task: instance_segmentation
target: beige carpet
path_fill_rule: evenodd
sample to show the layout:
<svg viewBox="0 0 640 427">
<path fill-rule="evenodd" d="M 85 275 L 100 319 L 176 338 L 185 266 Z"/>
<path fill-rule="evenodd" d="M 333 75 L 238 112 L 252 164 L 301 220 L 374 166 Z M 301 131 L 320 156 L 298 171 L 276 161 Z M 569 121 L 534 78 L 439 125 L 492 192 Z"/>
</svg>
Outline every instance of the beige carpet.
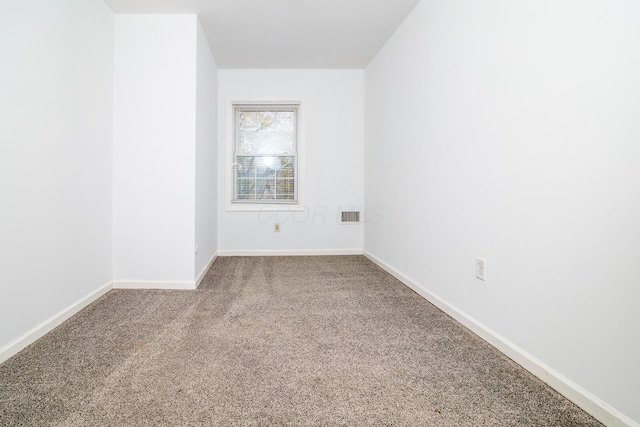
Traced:
<svg viewBox="0 0 640 427">
<path fill-rule="evenodd" d="M 506 426 L 595 426 L 599 423 L 363 257 L 299 257 L 219 258 L 197 291 L 112 291 L 57 329 L 0 366 L 0 426 L 98 426 L 293 425 Z"/>
</svg>

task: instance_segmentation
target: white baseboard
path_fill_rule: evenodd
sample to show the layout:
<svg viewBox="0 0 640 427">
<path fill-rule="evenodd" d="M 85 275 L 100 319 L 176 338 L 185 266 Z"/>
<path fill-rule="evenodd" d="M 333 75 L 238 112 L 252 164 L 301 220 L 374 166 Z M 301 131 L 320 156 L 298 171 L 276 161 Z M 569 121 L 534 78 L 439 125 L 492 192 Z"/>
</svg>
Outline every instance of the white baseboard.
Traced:
<svg viewBox="0 0 640 427">
<path fill-rule="evenodd" d="M 42 337 L 48 333 L 112 289 L 112 282 L 109 282 L 53 316 L 31 329 L 22 336 L 0 349 L 0 363 L 2 363 Z"/>
<path fill-rule="evenodd" d="M 195 281 L 172 281 L 138 280 L 113 280 L 113 289 L 118 289 L 159 290 L 192 290 L 196 289 Z"/>
<path fill-rule="evenodd" d="M 219 253 L 215 252 L 207 264 L 200 273 L 197 278 L 195 282 L 195 288 L 197 289 L 202 281 L 204 279 L 205 275 L 211 267 L 217 258 Z"/>
<path fill-rule="evenodd" d="M 233 256 L 308 256 L 345 255 L 363 255 L 363 249 L 313 249 L 311 250 L 226 250 L 218 251 L 218 256 L 224 257 Z"/>
<path fill-rule="evenodd" d="M 200 273 L 196 280 L 192 281 L 173 281 L 151 280 L 113 280 L 113 289 L 137 289 L 141 290 L 145 289 L 150 290 L 195 290 L 200 284 L 204 277 L 204 276 L 218 256 L 218 253 L 215 253 L 204 268 Z"/>
<path fill-rule="evenodd" d="M 413 280 L 365 250 L 364 255 L 374 263 L 466 327 L 554 389 L 605 425 L 611 427 L 640 427 L 640 425 L 631 419 L 559 373 L 494 331 L 441 298 Z"/>
</svg>

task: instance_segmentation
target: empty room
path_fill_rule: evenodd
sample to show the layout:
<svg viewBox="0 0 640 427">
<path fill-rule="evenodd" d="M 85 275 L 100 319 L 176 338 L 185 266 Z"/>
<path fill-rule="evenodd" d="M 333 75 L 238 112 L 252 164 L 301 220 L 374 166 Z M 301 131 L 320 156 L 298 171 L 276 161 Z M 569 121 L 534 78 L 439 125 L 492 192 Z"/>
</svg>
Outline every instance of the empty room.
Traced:
<svg viewBox="0 0 640 427">
<path fill-rule="evenodd" d="M 319 425 L 640 427 L 640 114 L 640 2 L 633 0 L 1 0 L 0 4 L 0 426 L 218 426 Z"/>
</svg>

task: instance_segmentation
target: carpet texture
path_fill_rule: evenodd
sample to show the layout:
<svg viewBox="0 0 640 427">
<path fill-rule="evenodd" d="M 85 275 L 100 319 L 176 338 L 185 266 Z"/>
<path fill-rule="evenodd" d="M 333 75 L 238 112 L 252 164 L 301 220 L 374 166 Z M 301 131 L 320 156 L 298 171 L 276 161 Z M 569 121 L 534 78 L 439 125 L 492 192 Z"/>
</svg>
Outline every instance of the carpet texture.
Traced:
<svg viewBox="0 0 640 427">
<path fill-rule="evenodd" d="M 197 291 L 161 291 L 113 290 L 19 354 L 0 365 L 0 426 L 50 425 L 54 426 L 339 425 L 457 426 L 598 426 L 594 419 L 362 256 L 334 257 L 219 257 Z"/>
</svg>

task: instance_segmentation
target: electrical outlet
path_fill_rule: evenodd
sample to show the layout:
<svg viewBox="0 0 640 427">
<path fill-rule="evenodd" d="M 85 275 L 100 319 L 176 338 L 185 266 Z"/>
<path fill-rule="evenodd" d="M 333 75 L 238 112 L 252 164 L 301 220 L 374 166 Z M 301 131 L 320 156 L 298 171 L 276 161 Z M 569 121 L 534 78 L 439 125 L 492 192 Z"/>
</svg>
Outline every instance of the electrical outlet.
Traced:
<svg viewBox="0 0 640 427">
<path fill-rule="evenodd" d="M 198 246 L 196 243 L 195 248 L 195 254 L 198 254 Z"/>
<path fill-rule="evenodd" d="M 476 278 L 480 280 L 485 281 L 486 267 L 486 262 L 484 259 L 480 258 L 476 258 Z"/>
<path fill-rule="evenodd" d="M 280 232 L 280 225 L 279 223 L 275 223 L 274 226 L 274 232 Z"/>
</svg>

